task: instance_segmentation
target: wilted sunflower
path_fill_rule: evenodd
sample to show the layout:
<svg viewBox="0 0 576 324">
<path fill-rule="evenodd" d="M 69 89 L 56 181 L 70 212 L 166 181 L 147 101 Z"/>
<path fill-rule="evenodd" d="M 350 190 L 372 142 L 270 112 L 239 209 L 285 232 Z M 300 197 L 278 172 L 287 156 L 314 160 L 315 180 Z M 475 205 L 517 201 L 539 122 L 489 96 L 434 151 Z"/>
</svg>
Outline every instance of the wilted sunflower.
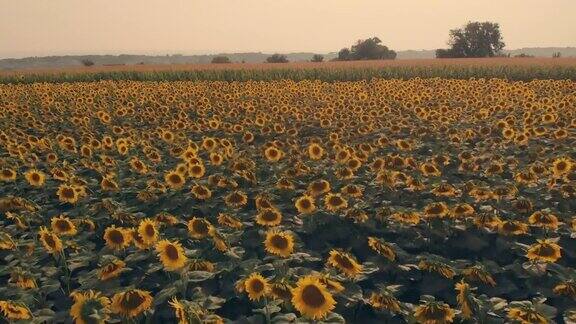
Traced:
<svg viewBox="0 0 576 324">
<path fill-rule="evenodd" d="M 457 292 L 457 296 L 456 296 L 459 308 L 460 308 L 461 314 L 464 319 L 470 319 L 472 315 L 472 308 L 473 302 L 471 296 L 471 289 L 469 285 L 463 279 L 458 283 L 456 283 L 455 289 Z"/>
<path fill-rule="evenodd" d="M 527 251 L 526 257 L 532 261 L 550 262 L 554 263 L 561 258 L 561 248 L 554 240 L 546 239 L 542 240 L 538 239 L 536 243 L 530 246 Z"/>
<path fill-rule="evenodd" d="M 283 281 L 280 282 L 272 283 L 270 287 L 270 294 L 273 298 L 285 301 L 290 302 L 292 298 L 292 291 L 293 287 Z"/>
<path fill-rule="evenodd" d="M 124 271 L 126 264 L 124 261 L 118 259 L 114 259 L 102 265 L 98 270 L 98 278 L 103 281 L 105 281 L 116 277 L 120 275 L 120 273 Z"/>
<path fill-rule="evenodd" d="M 176 271 L 180 269 L 185 265 L 188 260 L 184 252 L 184 250 L 179 242 L 171 242 L 168 240 L 160 240 L 156 245 L 156 250 L 161 261 L 165 269 L 169 271 Z"/>
<path fill-rule="evenodd" d="M 188 225 L 187 225 L 190 236 L 196 239 L 201 239 L 208 236 L 212 227 L 212 226 L 209 221 L 204 218 L 200 218 L 194 217 L 188 221 Z"/>
<path fill-rule="evenodd" d="M 173 297 L 169 302 L 170 307 L 174 310 L 175 316 L 178 321 L 178 324 L 187 324 L 189 323 L 186 308 L 176 297 Z"/>
<path fill-rule="evenodd" d="M 454 318 L 455 312 L 450 306 L 442 302 L 435 301 L 431 301 L 426 303 L 422 305 L 417 306 L 415 311 L 414 316 L 419 323 L 424 324 L 441 324 L 452 323 Z"/>
<path fill-rule="evenodd" d="M 351 197 L 358 198 L 362 197 L 363 193 L 363 188 L 357 185 L 350 184 L 350 185 L 343 186 L 340 192 L 344 195 L 350 196 Z"/>
<path fill-rule="evenodd" d="M 396 254 L 394 250 L 391 245 L 387 243 L 382 240 L 375 237 L 368 237 L 368 244 L 370 248 L 380 255 L 384 256 L 385 257 L 390 261 L 394 261 L 396 257 Z"/>
<path fill-rule="evenodd" d="M 266 235 L 266 238 L 264 242 L 265 247 L 267 252 L 283 257 L 287 257 L 293 252 L 294 246 L 294 240 L 292 235 L 288 231 L 269 230 Z"/>
<path fill-rule="evenodd" d="M 16 244 L 10 235 L 10 234 L 4 232 L 0 232 L 0 250 L 12 250 L 16 248 Z"/>
<path fill-rule="evenodd" d="M 153 300 L 153 298 L 150 294 L 150 292 L 137 289 L 131 289 L 124 292 L 120 292 L 115 294 L 112 298 L 111 302 L 111 310 L 112 312 L 129 318 L 137 316 L 143 312 L 151 308 Z"/>
<path fill-rule="evenodd" d="M 508 220 L 506 221 L 500 222 L 498 225 L 498 231 L 503 234 L 506 235 L 519 235 L 528 233 L 528 226 L 525 224 L 519 221 Z"/>
<path fill-rule="evenodd" d="M 397 313 L 401 312 L 400 302 L 390 293 L 380 293 L 372 292 L 368 301 L 371 306 L 376 309 L 382 311 L 387 311 L 393 313 Z"/>
<path fill-rule="evenodd" d="M 551 230 L 557 230 L 559 223 L 558 218 L 554 215 L 546 212 L 540 211 L 536 211 L 530 216 L 528 220 L 531 225 L 544 228 Z"/>
<path fill-rule="evenodd" d="M 6 182 L 10 182 L 16 180 L 17 173 L 13 170 L 4 168 L 6 169 L 2 169 L 0 173 L 0 180 Z"/>
<path fill-rule="evenodd" d="M 334 293 L 339 293 L 345 290 L 345 287 L 338 281 L 332 278 L 330 275 L 326 274 L 322 274 L 317 276 L 316 276 L 320 282 L 321 283 L 331 292 Z"/>
<path fill-rule="evenodd" d="M 248 278 L 244 280 L 244 289 L 248 294 L 249 299 L 253 301 L 257 301 L 261 298 L 269 294 L 270 289 L 270 285 L 267 279 L 263 277 L 258 273 L 254 272 Z"/>
<path fill-rule="evenodd" d="M 463 276 L 468 280 L 471 281 L 479 281 L 485 284 L 490 284 L 488 285 L 494 286 L 497 284 L 489 272 L 479 265 L 475 265 L 464 269 L 462 271 Z"/>
<path fill-rule="evenodd" d="M 292 289 L 292 303 L 297 310 L 304 316 L 315 320 L 324 318 L 329 312 L 335 308 L 336 302 L 329 291 L 326 288 L 315 276 L 307 276 L 299 279 L 296 285 L 296 288 Z"/>
<path fill-rule="evenodd" d="M 432 260 L 428 260 L 422 259 L 418 264 L 418 268 L 421 270 L 431 272 L 435 272 L 439 274 L 448 279 L 453 278 L 456 274 L 453 268 L 449 265 L 439 261 Z"/>
<path fill-rule="evenodd" d="M 237 190 L 229 194 L 225 197 L 225 202 L 227 206 L 238 209 L 247 204 L 248 198 L 247 200 L 247 196 L 244 192 Z"/>
<path fill-rule="evenodd" d="M 73 292 L 71 295 L 74 300 L 74 304 L 70 307 L 70 314 L 75 321 L 76 324 L 104 324 L 108 319 L 110 301 L 107 297 L 103 296 L 98 292 L 91 290 L 84 292 Z"/>
<path fill-rule="evenodd" d="M 51 227 L 53 232 L 57 234 L 67 236 L 71 236 L 76 235 L 77 231 L 75 224 L 67 217 L 63 216 L 65 215 L 61 215 L 57 217 L 53 217 L 51 220 Z"/>
<path fill-rule="evenodd" d="M 41 187 L 45 184 L 46 176 L 43 172 L 33 169 L 34 170 L 30 170 L 25 173 L 25 177 L 28 182 L 31 186 L 37 187 Z"/>
<path fill-rule="evenodd" d="M 304 195 L 296 199 L 295 206 L 300 214 L 309 214 L 313 212 L 316 208 L 314 199 L 312 196 Z"/>
<path fill-rule="evenodd" d="M 213 272 L 215 268 L 215 264 L 209 261 L 204 260 L 200 259 L 190 259 L 189 262 L 189 270 L 194 271 L 198 271 Z"/>
<path fill-rule="evenodd" d="M 282 215 L 280 211 L 274 208 L 267 208 L 269 209 L 264 209 L 259 212 L 256 216 L 256 223 L 263 226 L 275 226 L 279 225 L 282 221 Z"/>
<path fill-rule="evenodd" d="M 529 307 L 512 307 L 508 310 L 507 317 L 515 323 L 519 322 L 521 324 L 547 324 L 549 323 L 548 319 L 537 311 L 537 310 L 532 307 L 528 306 Z"/>
<path fill-rule="evenodd" d="M 183 187 L 185 183 L 186 180 L 185 180 L 184 176 L 176 171 L 171 171 L 167 173 L 166 174 L 164 178 L 166 183 L 170 188 L 175 189 L 179 189 Z"/>
<path fill-rule="evenodd" d="M 347 200 L 343 198 L 340 194 L 329 193 L 325 196 L 324 201 L 324 206 L 326 210 L 333 212 L 344 209 L 348 207 L 348 204 Z"/>
<path fill-rule="evenodd" d="M 114 224 L 109 227 L 105 229 L 104 235 L 104 239 L 107 247 L 113 250 L 118 250 L 123 249 L 129 246 L 132 239 L 132 234 L 131 236 L 130 230 L 123 228 L 117 228 Z"/>
<path fill-rule="evenodd" d="M 239 229 L 243 227 L 243 223 L 238 219 L 237 218 L 227 214 L 221 213 L 220 212 L 217 218 L 218 224 L 225 226 L 236 229 Z"/>
<path fill-rule="evenodd" d="M 191 191 L 195 198 L 201 200 L 205 200 L 209 199 L 212 195 L 212 193 L 210 189 L 205 186 L 201 185 L 194 185 L 191 190 Z"/>
<path fill-rule="evenodd" d="M 443 202 L 435 202 L 427 205 L 424 209 L 424 213 L 427 218 L 443 218 L 447 216 L 449 212 L 449 210 L 447 204 Z"/>
<path fill-rule="evenodd" d="M 118 184 L 113 178 L 112 176 L 106 176 L 104 177 L 103 177 L 100 183 L 100 184 L 102 191 L 115 192 L 119 191 L 120 188 Z"/>
<path fill-rule="evenodd" d="M 432 163 L 428 162 L 422 164 L 419 168 L 424 177 L 438 177 L 441 175 L 441 171 Z"/>
<path fill-rule="evenodd" d="M 39 231 L 40 241 L 48 253 L 53 254 L 62 252 L 63 248 L 63 244 L 59 237 L 55 234 L 50 232 L 46 227 L 42 226 Z"/>
<path fill-rule="evenodd" d="M 32 318 L 32 314 L 28 308 L 25 304 L 12 301 L 0 301 L 0 309 L 5 317 L 9 320 L 14 321 L 24 320 L 28 320 Z"/>
<path fill-rule="evenodd" d="M 307 192 L 310 196 L 315 197 L 319 196 L 330 191 L 331 189 L 330 183 L 328 181 L 321 179 L 322 180 L 317 180 L 313 182 L 308 185 Z"/>
<path fill-rule="evenodd" d="M 78 200 L 80 195 L 79 194 L 79 193 L 74 186 L 69 185 L 65 184 L 61 184 L 58 188 L 57 193 L 58 199 L 59 197 L 60 202 L 66 202 L 71 204 L 75 204 Z"/>
<path fill-rule="evenodd" d="M 354 278 L 358 276 L 362 271 L 362 265 L 357 262 L 353 256 L 347 253 L 335 250 L 331 250 L 329 254 L 328 263 L 330 265 L 337 268 L 349 277 Z"/>
<path fill-rule="evenodd" d="M 141 221 L 139 225 L 137 230 L 138 234 L 142 241 L 145 245 L 149 245 L 153 244 L 158 240 L 159 234 L 156 221 L 146 218 Z"/>
</svg>

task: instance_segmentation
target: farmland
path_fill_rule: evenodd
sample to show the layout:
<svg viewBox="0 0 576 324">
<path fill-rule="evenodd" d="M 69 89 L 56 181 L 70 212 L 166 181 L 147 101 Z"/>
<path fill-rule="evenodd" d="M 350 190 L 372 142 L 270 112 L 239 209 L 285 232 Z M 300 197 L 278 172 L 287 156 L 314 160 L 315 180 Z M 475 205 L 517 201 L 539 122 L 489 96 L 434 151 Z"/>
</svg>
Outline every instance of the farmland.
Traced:
<svg viewBox="0 0 576 324">
<path fill-rule="evenodd" d="M 332 323 L 543 323 L 576 320 L 576 198 L 576 84 L 569 80 L 534 80 L 529 82 L 482 78 L 462 80 L 457 73 L 464 71 L 509 71 L 496 59 L 463 64 L 449 59 L 423 63 L 320 63 L 330 71 L 345 71 L 351 80 L 338 82 L 336 73 L 321 80 L 276 80 L 278 71 L 319 71 L 313 63 L 253 66 L 270 81 L 226 82 L 222 74 L 243 75 L 246 66 L 230 65 L 204 68 L 192 66 L 98 68 L 94 71 L 48 71 L 1 75 L 9 84 L 0 85 L 0 276 L 0 309 L 4 317 L 20 322 L 135 323 L 222 323 L 235 320 L 250 323 L 282 323 L 300 321 Z M 574 78 L 574 60 L 514 59 L 516 75 L 532 79 L 528 71 L 571 71 L 566 79 Z M 423 68 L 441 72 L 434 78 L 379 79 L 351 74 L 355 71 L 404 71 Z M 217 80 L 177 81 L 207 71 Z M 119 80 L 90 81 L 98 76 L 118 76 Z M 144 75 L 155 82 L 122 80 Z M 460 72 L 439 78 L 453 68 Z"/>
</svg>

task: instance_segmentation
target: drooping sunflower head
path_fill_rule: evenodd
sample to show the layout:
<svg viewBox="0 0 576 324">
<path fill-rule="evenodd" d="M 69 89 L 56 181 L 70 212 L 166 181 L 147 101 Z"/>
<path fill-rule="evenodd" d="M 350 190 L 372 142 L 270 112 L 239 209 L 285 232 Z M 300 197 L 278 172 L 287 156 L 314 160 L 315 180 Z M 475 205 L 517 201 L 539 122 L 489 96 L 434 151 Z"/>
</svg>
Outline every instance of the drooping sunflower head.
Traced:
<svg viewBox="0 0 576 324">
<path fill-rule="evenodd" d="M 200 239 L 204 238 L 208 236 L 211 230 L 212 226 L 209 221 L 204 218 L 200 218 L 194 217 L 192 219 L 188 221 L 188 229 L 190 236 L 196 239 Z"/>
<path fill-rule="evenodd" d="M 245 205 L 247 204 L 248 199 L 247 195 L 243 192 L 238 190 L 232 192 L 225 197 L 225 202 L 227 206 L 234 208 L 240 208 Z"/>
<path fill-rule="evenodd" d="M 126 264 L 124 261 L 117 259 L 113 259 L 108 262 L 104 263 L 98 270 L 98 277 L 101 281 L 105 281 L 114 278 L 118 277 L 125 269 Z"/>
<path fill-rule="evenodd" d="M 111 303 L 111 311 L 116 314 L 119 314 L 126 317 L 132 318 L 151 308 L 153 300 L 153 298 L 150 293 L 150 292 L 137 289 L 131 289 L 124 292 L 120 292 L 115 294 L 112 298 Z"/>
<path fill-rule="evenodd" d="M 115 250 L 120 250 L 128 247 L 132 239 L 132 236 L 130 230 L 123 228 L 118 228 L 114 225 L 113 225 L 105 229 L 104 235 L 104 239 L 108 248 Z"/>
<path fill-rule="evenodd" d="M 59 253 L 63 250 L 63 246 L 62 242 L 58 236 L 54 233 L 50 232 L 46 227 L 41 227 L 39 232 L 39 236 L 40 241 L 48 253 L 54 254 Z"/>
<path fill-rule="evenodd" d="M 294 239 L 292 235 L 288 232 L 284 231 L 285 232 L 274 230 L 269 230 L 266 235 L 266 238 L 264 244 L 267 252 L 283 257 L 287 257 L 293 252 L 294 246 Z"/>
<path fill-rule="evenodd" d="M 191 190 L 191 191 L 195 198 L 201 200 L 205 200 L 209 199 L 212 195 L 212 193 L 210 189 L 205 186 L 201 185 L 194 185 Z"/>
<path fill-rule="evenodd" d="M 369 299 L 369 304 L 374 308 L 378 310 L 385 311 L 393 313 L 398 313 L 401 311 L 400 302 L 391 294 L 386 291 L 382 292 L 372 292 Z"/>
<path fill-rule="evenodd" d="M 548 239 L 543 240 L 539 240 L 534 244 L 529 247 L 526 256 L 529 259 L 533 261 L 548 262 L 554 263 L 561 258 L 561 248 L 554 240 Z"/>
<path fill-rule="evenodd" d="M 165 269 L 169 271 L 176 271 L 184 267 L 188 259 L 186 256 L 183 248 L 179 242 L 171 242 L 167 240 L 160 240 L 156 245 L 156 250 L 161 261 Z"/>
<path fill-rule="evenodd" d="M 439 324 L 452 323 L 454 318 L 455 312 L 450 306 L 442 302 L 431 301 L 421 305 L 417 306 L 415 311 L 414 316 L 419 323 L 426 324 Z"/>
<path fill-rule="evenodd" d="M 188 324 L 188 316 L 186 308 L 176 297 L 173 297 L 169 303 L 170 306 L 174 311 L 175 316 L 178 321 L 178 324 Z"/>
<path fill-rule="evenodd" d="M 75 303 L 70 307 L 70 314 L 77 324 L 102 324 L 106 322 L 108 317 L 110 301 L 107 297 L 103 296 L 98 292 L 91 290 L 84 292 L 79 292 L 71 293 Z"/>
<path fill-rule="evenodd" d="M 12 301 L 0 301 L 0 310 L 6 318 L 12 321 L 27 320 L 32 319 L 32 314 L 28 308 L 25 304 Z"/>
<path fill-rule="evenodd" d="M 218 223 L 221 225 L 229 227 L 235 229 L 239 229 L 243 227 L 243 223 L 237 218 L 231 215 L 223 213 L 220 213 L 217 218 Z"/>
<path fill-rule="evenodd" d="M 471 296 L 471 289 L 469 284 L 462 279 L 459 283 L 456 283 L 455 288 L 457 292 L 457 297 L 456 295 L 457 300 L 461 313 L 461 314 L 464 319 L 470 319 L 472 315 L 472 310 L 473 304 Z"/>
<path fill-rule="evenodd" d="M 280 224 L 282 220 L 282 215 L 280 211 L 274 208 L 267 208 L 269 209 L 264 209 L 259 212 L 256 216 L 256 223 L 263 226 L 276 226 Z"/>
<path fill-rule="evenodd" d="M 368 244 L 370 248 L 380 255 L 384 256 L 385 257 L 390 261 L 394 261 L 396 257 L 396 254 L 394 250 L 391 245 L 387 243 L 382 240 L 375 237 L 368 237 Z"/>
<path fill-rule="evenodd" d="M 142 241 L 145 245 L 149 245 L 154 244 L 158 240 L 159 234 L 156 221 L 146 218 L 141 221 L 139 225 L 137 230 L 138 234 Z"/>
<path fill-rule="evenodd" d="M 536 211 L 530 216 L 528 220 L 531 225 L 548 229 L 552 230 L 556 230 L 558 228 L 559 224 L 558 218 L 554 215 L 543 211 Z"/>
<path fill-rule="evenodd" d="M 51 227 L 53 232 L 60 235 L 71 236 L 76 234 L 77 230 L 75 224 L 67 217 L 63 215 L 61 215 L 57 217 L 53 217 L 51 220 Z"/>
<path fill-rule="evenodd" d="M 292 290 L 293 288 L 288 284 L 282 281 L 280 282 L 272 283 L 270 289 L 270 294 L 273 298 L 290 302 L 292 298 Z"/>
<path fill-rule="evenodd" d="M 253 301 L 257 301 L 258 300 L 269 293 L 270 289 L 270 285 L 267 279 L 262 276 L 258 273 L 252 273 L 248 278 L 244 280 L 244 289 L 248 294 L 249 299 Z"/>
<path fill-rule="evenodd" d="M 358 263 L 355 259 L 351 254 L 340 251 L 335 250 L 331 250 L 329 254 L 328 264 L 336 268 L 342 272 L 349 277 L 354 278 L 358 276 L 362 271 L 362 265 Z"/>
<path fill-rule="evenodd" d="M 314 198 L 311 196 L 305 195 L 298 198 L 295 203 L 295 206 L 300 214 L 309 214 L 313 212 L 316 208 Z"/>
<path fill-rule="evenodd" d="M 330 191 L 331 189 L 330 183 L 328 181 L 321 179 L 322 180 L 317 180 L 309 184 L 307 192 L 313 197 L 316 197 L 321 195 Z"/>
<path fill-rule="evenodd" d="M 449 210 L 447 204 L 443 202 L 435 202 L 427 205 L 424 210 L 424 214 L 429 218 L 442 218 L 446 216 L 448 214 Z"/>
<path fill-rule="evenodd" d="M 315 276 L 307 276 L 299 279 L 294 289 L 292 289 L 292 303 L 297 310 L 303 315 L 314 320 L 324 318 L 329 312 L 335 308 L 336 302 L 329 291 L 326 288 Z"/>
</svg>

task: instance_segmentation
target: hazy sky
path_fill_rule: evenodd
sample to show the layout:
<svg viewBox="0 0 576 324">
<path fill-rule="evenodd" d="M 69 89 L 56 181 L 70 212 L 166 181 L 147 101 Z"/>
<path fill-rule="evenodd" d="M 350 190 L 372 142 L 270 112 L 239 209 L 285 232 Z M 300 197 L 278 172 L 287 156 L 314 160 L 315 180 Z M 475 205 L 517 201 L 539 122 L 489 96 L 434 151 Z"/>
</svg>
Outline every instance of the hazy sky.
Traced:
<svg viewBox="0 0 576 324">
<path fill-rule="evenodd" d="M 433 49 L 445 46 L 449 29 L 460 26 L 470 20 L 488 20 L 500 23 L 508 49 L 538 46 L 576 46 L 576 0 L 261 0 L 0 0 L 0 58 L 70 54 L 97 54 L 142 53 L 151 54 L 180 53 L 185 54 L 256 51 L 269 52 L 330 52 L 348 46 L 357 39 L 377 36 L 392 49 Z"/>
</svg>

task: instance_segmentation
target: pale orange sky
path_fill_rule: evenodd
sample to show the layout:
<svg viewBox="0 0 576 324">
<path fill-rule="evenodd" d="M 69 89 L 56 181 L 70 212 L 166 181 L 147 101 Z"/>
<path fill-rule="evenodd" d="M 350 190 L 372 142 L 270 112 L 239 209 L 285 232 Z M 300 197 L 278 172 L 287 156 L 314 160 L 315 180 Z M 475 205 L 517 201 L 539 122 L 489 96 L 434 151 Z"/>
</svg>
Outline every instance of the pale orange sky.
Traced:
<svg viewBox="0 0 576 324">
<path fill-rule="evenodd" d="M 387 45 L 394 50 L 417 49 L 433 49 L 445 46 L 449 29 L 461 26 L 470 20 L 499 22 L 508 48 L 559 46 L 576 46 L 576 0 L 327 0 L 0 0 L 0 58 L 71 54 L 172 54 L 176 53 L 187 54 L 260 51 L 265 52 L 331 52 L 349 46 L 357 39 L 378 36 Z"/>
</svg>

